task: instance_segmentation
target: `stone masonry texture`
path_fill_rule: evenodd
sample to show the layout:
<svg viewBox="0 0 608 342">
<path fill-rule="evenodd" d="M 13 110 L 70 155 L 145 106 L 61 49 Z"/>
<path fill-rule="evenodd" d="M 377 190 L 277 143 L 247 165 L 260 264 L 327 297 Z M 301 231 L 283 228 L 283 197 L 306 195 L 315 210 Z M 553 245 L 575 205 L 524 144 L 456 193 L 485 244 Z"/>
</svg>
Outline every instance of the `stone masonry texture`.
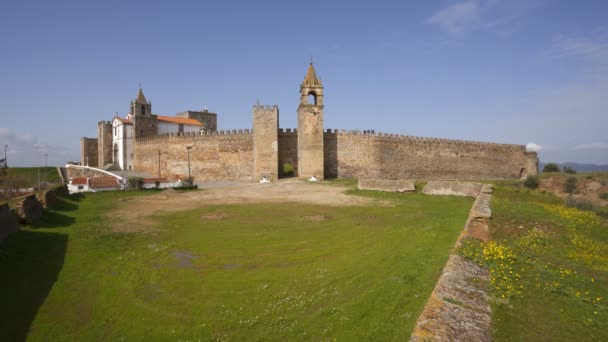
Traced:
<svg viewBox="0 0 608 342">
<path fill-rule="evenodd" d="M 81 140 L 81 154 L 80 159 L 81 165 L 88 165 L 92 167 L 98 167 L 98 138 L 90 138 L 82 137 Z"/>
<path fill-rule="evenodd" d="M 153 175 L 158 175 L 159 155 L 160 151 L 160 159 L 161 177 L 188 177 L 188 156 L 186 147 L 191 145 L 190 156 L 190 169 L 195 182 L 208 181 L 241 180 L 246 181 L 253 180 L 254 172 L 253 134 L 248 130 L 193 133 L 176 133 L 136 139 L 134 147 L 135 155 L 135 169 Z"/>
<path fill-rule="evenodd" d="M 260 179 L 267 176 L 269 180 L 277 180 L 278 176 L 278 120 L 279 114 L 277 106 L 260 106 L 258 105 L 253 107 L 253 137 L 254 159 L 254 166 L 255 170 L 254 179 Z"/>
</svg>

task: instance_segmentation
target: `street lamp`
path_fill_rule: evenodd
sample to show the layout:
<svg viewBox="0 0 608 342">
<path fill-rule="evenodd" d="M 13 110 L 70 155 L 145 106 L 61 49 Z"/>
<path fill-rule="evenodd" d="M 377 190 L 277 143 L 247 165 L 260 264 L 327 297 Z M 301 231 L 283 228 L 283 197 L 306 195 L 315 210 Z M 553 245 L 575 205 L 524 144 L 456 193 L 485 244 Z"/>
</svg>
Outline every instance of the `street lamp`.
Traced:
<svg viewBox="0 0 608 342">
<path fill-rule="evenodd" d="M 190 186 L 192 185 L 191 178 L 190 158 L 190 151 L 192 148 L 192 146 L 186 146 L 188 154 L 188 185 Z"/>
</svg>

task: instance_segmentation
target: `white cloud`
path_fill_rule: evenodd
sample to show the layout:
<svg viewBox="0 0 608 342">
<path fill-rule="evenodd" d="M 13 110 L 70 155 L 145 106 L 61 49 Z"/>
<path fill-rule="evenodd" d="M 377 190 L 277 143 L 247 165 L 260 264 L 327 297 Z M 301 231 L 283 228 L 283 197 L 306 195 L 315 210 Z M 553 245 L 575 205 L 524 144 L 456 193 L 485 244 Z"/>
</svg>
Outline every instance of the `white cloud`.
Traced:
<svg viewBox="0 0 608 342">
<path fill-rule="evenodd" d="M 451 35 L 460 36 L 472 31 L 481 30 L 496 31 L 505 33 L 511 31 L 515 21 L 536 6 L 538 1 L 532 0 L 511 0 L 507 1 L 495 0 L 462 0 L 436 11 L 428 20 L 429 23 L 437 26 Z"/>
<path fill-rule="evenodd" d="M 0 127 L 0 158 L 4 158 L 4 145 L 8 145 L 7 152 L 7 158 L 9 163 L 9 167 L 20 166 L 37 166 L 44 165 L 45 159 L 45 154 L 48 154 L 48 165 L 63 165 L 69 160 L 79 160 L 79 151 L 63 146 L 55 144 L 50 144 L 38 141 L 37 137 L 30 134 L 18 134 L 7 128 Z"/>
<path fill-rule="evenodd" d="M 462 34 L 478 25 L 480 18 L 480 5 L 475 1 L 466 1 L 464 2 L 456 3 L 440 10 L 431 16 L 429 20 L 429 23 L 436 25 L 451 34 L 459 35 Z"/>
<path fill-rule="evenodd" d="M 526 150 L 530 152 L 538 152 L 542 150 L 543 150 L 543 146 L 537 144 L 533 142 L 529 142 L 531 143 L 526 144 Z"/>
<path fill-rule="evenodd" d="M 580 144 L 574 147 L 573 150 L 608 150 L 608 143 L 598 142 L 594 143 L 586 144 Z"/>
</svg>

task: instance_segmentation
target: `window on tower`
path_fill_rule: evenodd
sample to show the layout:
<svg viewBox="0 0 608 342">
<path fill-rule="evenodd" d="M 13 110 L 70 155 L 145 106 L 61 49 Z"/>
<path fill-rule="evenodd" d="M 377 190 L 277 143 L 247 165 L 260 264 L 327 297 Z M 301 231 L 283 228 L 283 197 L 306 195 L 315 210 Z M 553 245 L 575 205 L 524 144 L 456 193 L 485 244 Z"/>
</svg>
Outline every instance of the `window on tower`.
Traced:
<svg viewBox="0 0 608 342">
<path fill-rule="evenodd" d="M 145 105 L 142 105 L 141 108 L 141 113 L 142 115 L 146 115 L 146 110 Z"/>
<path fill-rule="evenodd" d="M 308 104 L 317 105 L 317 98 L 316 93 L 315 93 L 311 91 L 308 95 Z"/>
</svg>

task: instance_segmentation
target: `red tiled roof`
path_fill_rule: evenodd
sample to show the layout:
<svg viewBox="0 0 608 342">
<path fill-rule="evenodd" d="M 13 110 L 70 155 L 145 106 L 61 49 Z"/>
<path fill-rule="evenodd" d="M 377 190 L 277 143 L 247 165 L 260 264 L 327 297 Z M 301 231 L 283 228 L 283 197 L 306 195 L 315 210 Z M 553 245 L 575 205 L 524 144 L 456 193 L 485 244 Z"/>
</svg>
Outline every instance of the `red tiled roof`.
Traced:
<svg viewBox="0 0 608 342">
<path fill-rule="evenodd" d="M 149 184 L 158 182 L 163 183 L 167 183 L 170 181 L 166 178 L 147 178 L 145 179 L 144 180 L 144 184 Z"/>
<path fill-rule="evenodd" d="M 132 124 L 134 123 L 130 120 L 129 119 L 123 118 L 116 116 L 115 118 L 122 122 L 124 124 Z"/>
<path fill-rule="evenodd" d="M 87 183 L 87 178 L 85 177 L 74 177 L 71 182 L 72 185 L 86 185 Z"/>
<path fill-rule="evenodd" d="M 112 177 L 95 177 L 89 179 L 89 186 L 92 188 L 103 188 L 118 187 L 118 182 L 116 178 Z"/>
<path fill-rule="evenodd" d="M 158 122 L 159 121 L 160 121 L 172 123 L 189 125 L 198 126 L 204 126 L 203 124 L 198 121 L 194 119 L 175 117 L 157 115 Z"/>
</svg>

